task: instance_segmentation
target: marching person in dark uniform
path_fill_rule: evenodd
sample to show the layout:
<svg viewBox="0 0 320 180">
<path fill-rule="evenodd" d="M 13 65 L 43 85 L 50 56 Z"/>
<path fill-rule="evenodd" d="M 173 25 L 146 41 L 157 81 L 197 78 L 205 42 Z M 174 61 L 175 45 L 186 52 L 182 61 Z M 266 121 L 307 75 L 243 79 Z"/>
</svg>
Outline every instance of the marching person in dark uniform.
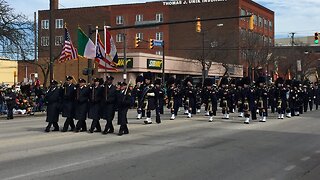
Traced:
<svg viewBox="0 0 320 180">
<path fill-rule="evenodd" d="M 202 89 L 203 91 L 202 83 L 200 82 L 196 84 L 196 105 L 197 113 L 200 113 L 201 111 L 201 107 L 203 102 L 201 96 L 202 98 Z"/>
<path fill-rule="evenodd" d="M 236 81 L 236 88 L 237 86 L 235 98 L 236 104 L 238 111 L 239 114 L 238 117 L 244 117 L 243 102 L 242 100 L 244 99 L 243 96 L 243 84 L 242 79 L 240 79 Z"/>
<path fill-rule="evenodd" d="M 213 87 L 214 81 L 210 78 L 206 78 L 204 81 L 204 87 L 202 95 L 203 98 L 202 98 L 207 110 L 209 113 L 210 119 L 209 117 L 209 122 L 213 122 L 213 116 L 216 116 L 217 106 L 218 101 L 217 96 L 217 90 Z"/>
<path fill-rule="evenodd" d="M 267 89 L 265 85 L 266 80 L 265 77 L 260 76 L 257 81 L 256 83 L 257 85 L 256 93 L 255 94 L 256 96 L 257 108 L 259 111 L 260 118 L 260 122 L 266 122 L 268 106 L 267 104 L 268 100 L 268 94 Z"/>
<path fill-rule="evenodd" d="M 147 113 L 147 117 L 145 121 L 143 122 L 146 124 L 152 124 L 151 115 L 151 111 L 156 109 L 158 105 L 157 102 L 157 96 L 154 85 L 151 82 L 152 76 L 151 72 L 144 73 L 144 76 L 145 83 L 142 95 L 142 98 L 140 103 L 143 103 L 142 108 L 142 110 L 146 109 Z M 160 117 L 160 113 L 156 113 L 156 121 L 157 123 L 161 123 Z"/>
<path fill-rule="evenodd" d="M 228 103 L 230 102 L 229 99 L 229 95 L 228 80 L 226 77 L 223 77 L 220 82 L 220 88 L 218 92 L 218 96 L 220 101 L 220 106 L 222 109 L 223 118 L 221 119 L 229 119 L 229 107 Z"/>
<path fill-rule="evenodd" d="M 7 111 L 7 120 L 12 119 L 13 119 L 13 109 L 16 105 L 16 96 L 15 92 L 13 92 L 12 88 L 8 88 L 5 95 L 4 100 L 6 101 L 8 113 Z"/>
<path fill-rule="evenodd" d="M 268 101 L 270 106 L 271 112 L 271 113 L 275 113 L 277 102 L 275 95 L 275 90 L 276 88 L 274 84 L 272 84 L 269 88 L 268 93 L 269 91 L 269 99 Z"/>
<path fill-rule="evenodd" d="M 303 108 L 304 112 L 307 112 L 308 110 L 308 106 L 310 99 L 308 92 L 308 84 L 310 84 L 306 81 L 305 80 L 303 87 L 303 94 L 302 92 L 303 99 Z"/>
<path fill-rule="evenodd" d="M 120 91 L 117 92 L 116 97 L 116 102 L 118 109 L 118 125 L 120 125 L 120 127 L 118 135 L 120 136 L 124 134 L 129 134 L 129 131 L 127 126 L 128 122 L 127 117 L 127 113 L 131 103 L 130 97 L 131 99 L 131 93 L 129 89 L 128 90 L 127 85 L 124 81 L 121 85 Z"/>
<path fill-rule="evenodd" d="M 79 79 L 79 83 L 76 89 L 76 95 L 75 114 L 75 119 L 78 120 L 78 121 L 76 125 L 75 132 L 80 132 L 78 131 L 84 132 L 82 131 L 87 131 L 86 118 L 87 120 L 88 107 L 90 91 L 88 87 L 86 85 L 86 81 L 83 79 Z"/>
<path fill-rule="evenodd" d="M 299 88 L 299 81 L 295 80 L 293 80 L 292 83 L 292 88 L 290 92 L 290 100 L 288 101 L 292 101 L 289 104 L 291 103 L 292 104 L 291 111 L 291 116 L 299 116 L 299 111 L 301 104 L 301 100 L 299 96 L 300 91 Z"/>
<path fill-rule="evenodd" d="M 313 110 L 314 98 L 315 100 L 314 88 L 312 82 L 309 82 L 308 89 L 307 89 L 309 100 L 309 110 L 311 111 Z"/>
<path fill-rule="evenodd" d="M 139 75 L 136 79 L 136 84 L 132 92 L 132 96 L 134 97 L 135 105 L 136 107 L 137 105 L 137 119 L 142 119 L 140 118 L 145 117 L 145 109 L 142 108 L 143 104 L 143 102 L 139 101 L 142 99 L 142 95 L 144 87 L 143 85 L 144 77 L 141 75 Z"/>
<path fill-rule="evenodd" d="M 97 130 L 94 132 L 101 132 L 101 128 L 99 120 L 100 120 L 101 116 L 101 103 L 103 99 L 103 87 L 99 86 L 104 83 L 102 82 L 104 81 L 99 78 L 94 78 L 93 83 L 93 84 L 90 88 L 90 102 L 88 118 L 92 119 L 91 128 L 90 126 L 89 132 L 92 133 L 93 133 L 95 129 Z"/>
<path fill-rule="evenodd" d="M 247 124 L 251 123 L 250 122 L 250 113 L 251 115 L 251 119 L 254 120 L 256 119 L 256 109 L 255 98 L 255 94 L 254 90 L 250 87 L 251 81 L 249 77 L 245 77 L 242 79 L 243 83 L 243 101 L 242 99 L 243 104 L 243 108 L 245 119 L 244 123 Z"/>
<path fill-rule="evenodd" d="M 193 81 L 192 77 L 187 77 L 184 82 L 184 87 L 183 91 L 184 97 L 184 101 L 185 109 L 186 109 L 188 113 L 187 117 L 190 118 L 192 117 L 192 114 L 196 114 L 196 90 L 193 85 Z"/>
<path fill-rule="evenodd" d="M 167 82 L 168 91 L 167 89 L 168 98 L 168 109 L 172 110 L 171 111 L 171 115 L 170 120 L 174 120 L 177 115 L 180 106 L 181 100 L 181 92 L 182 94 L 180 87 L 180 82 L 173 77 L 170 77 L 168 81 Z"/>
<path fill-rule="evenodd" d="M 69 126 L 71 127 L 71 131 L 74 131 L 75 127 L 74 120 L 73 121 L 75 114 L 75 104 L 76 88 L 74 84 L 72 83 L 73 77 L 71 76 L 66 76 L 66 81 L 63 86 L 62 91 L 63 89 L 63 96 L 62 117 L 66 117 L 66 119 L 63 127 L 62 132 L 66 132 L 68 130 Z"/>
<path fill-rule="evenodd" d="M 318 82 L 315 82 L 314 85 L 314 103 L 316 107 L 315 107 L 316 109 L 317 111 L 320 103 L 320 90 Z"/>
<path fill-rule="evenodd" d="M 45 100 L 47 104 L 47 113 L 46 122 L 48 122 L 48 124 L 45 130 L 45 132 L 49 132 L 52 125 L 53 125 L 54 129 L 53 131 L 59 131 L 59 127 L 58 123 L 61 103 L 61 90 L 57 87 L 58 83 L 57 81 L 53 80 L 52 79 L 50 87 L 46 94 L 45 99 Z"/>
<path fill-rule="evenodd" d="M 230 96 L 229 109 L 229 110 L 232 114 L 233 113 L 235 112 L 236 104 L 237 100 L 236 102 L 236 79 L 235 80 L 234 78 L 230 80 L 230 85 L 229 89 L 230 93 L 229 92 Z"/>
<path fill-rule="evenodd" d="M 290 80 L 285 80 L 286 96 L 286 117 L 291 118 L 292 116 L 291 111 L 292 113 L 293 105 L 294 107 L 293 98 L 294 94 L 292 86 L 292 81 Z"/>
<path fill-rule="evenodd" d="M 115 85 L 113 85 L 113 83 L 114 77 L 110 76 L 107 76 L 103 91 L 102 112 L 102 117 L 107 121 L 105 127 L 104 131 L 102 132 L 103 134 L 114 133 L 114 129 L 112 121 L 113 121 L 115 115 L 116 107 L 116 97 L 117 89 Z"/>
<path fill-rule="evenodd" d="M 162 86 L 162 84 L 161 79 L 156 79 L 155 82 L 155 91 L 157 95 L 157 98 L 158 110 L 155 111 L 157 111 L 161 114 L 165 113 L 164 112 L 165 98 L 165 92 Z"/>
<path fill-rule="evenodd" d="M 286 110 L 286 104 L 287 98 L 286 100 L 287 93 L 286 95 L 287 91 L 286 88 L 283 86 L 284 82 L 283 78 L 279 77 L 275 82 L 276 87 L 275 91 L 275 95 L 274 95 L 276 99 L 277 105 L 278 119 L 282 119 L 284 118 L 284 114 Z"/>
</svg>

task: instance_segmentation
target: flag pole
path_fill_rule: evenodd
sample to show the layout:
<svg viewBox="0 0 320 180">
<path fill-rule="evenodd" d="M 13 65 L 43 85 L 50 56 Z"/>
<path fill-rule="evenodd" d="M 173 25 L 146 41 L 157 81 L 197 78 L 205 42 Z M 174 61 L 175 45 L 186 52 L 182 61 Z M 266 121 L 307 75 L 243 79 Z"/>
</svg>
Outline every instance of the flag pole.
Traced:
<svg viewBox="0 0 320 180">
<path fill-rule="evenodd" d="M 106 50 L 107 46 L 106 41 L 107 41 L 106 37 L 107 33 L 106 31 L 108 27 L 106 26 L 104 26 L 104 45 L 105 49 L 104 47 L 105 52 L 103 53 L 105 53 L 105 57 L 107 57 L 107 51 Z M 107 63 L 108 62 L 104 61 L 105 67 L 105 72 L 107 75 Z"/>
</svg>

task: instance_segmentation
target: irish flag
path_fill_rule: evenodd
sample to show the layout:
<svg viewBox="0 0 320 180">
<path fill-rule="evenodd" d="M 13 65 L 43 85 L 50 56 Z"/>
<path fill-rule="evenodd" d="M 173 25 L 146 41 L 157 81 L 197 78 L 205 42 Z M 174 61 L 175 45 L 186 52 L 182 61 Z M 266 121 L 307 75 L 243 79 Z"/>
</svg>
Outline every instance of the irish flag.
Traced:
<svg viewBox="0 0 320 180">
<path fill-rule="evenodd" d="M 96 49 L 95 45 L 91 39 L 87 36 L 86 35 L 81 29 L 82 28 L 78 28 L 78 53 L 79 55 L 89 59 L 94 59 L 96 55 Z"/>
</svg>

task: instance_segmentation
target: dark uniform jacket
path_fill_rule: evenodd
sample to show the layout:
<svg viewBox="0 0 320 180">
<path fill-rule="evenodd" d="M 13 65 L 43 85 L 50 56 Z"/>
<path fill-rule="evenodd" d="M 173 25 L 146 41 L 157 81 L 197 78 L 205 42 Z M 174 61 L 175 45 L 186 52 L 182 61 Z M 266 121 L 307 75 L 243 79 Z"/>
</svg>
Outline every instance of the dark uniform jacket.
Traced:
<svg viewBox="0 0 320 180">
<path fill-rule="evenodd" d="M 75 108 L 76 89 L 76 88 L 74 84 L 69 84 L 65 83 L 62 89 L 63 97 L 62 115 L 64 117 L 70 118 L 74 118 Z"/>
<path fill-rule="evenodd" d="M 118 125 L 124 125 L 128 123 L 127 116 L 127 112 L 131 104 L 131 99 L 130 101 L 131 96 L 130 93 L 126 92 L 124 90 L 122 91 L 118 91 L 116 94 L 116 102 L 118 109 Z"/>
<path fill-rule="evenodd" d="M 77 87 L 76 94 L 75 112 L 75 119 L 78 120 L 86 120 L 88 111 L 88 106 L 90 91 L 88 87 L 84 86 L 82 87 Z"/>
<path fill-rule="evenodd" d="M 113 119 L 115 114 L 116 100 L 116 95 L 117 91 L 115 86 L 113 85 L 109 85 L 105 84 L 102 89 L 103 92 L 102 93 L 103 95 L 101 103 L 102 103 L 102 118 L 107 120 L 111 120 Z"/>
<path fill-rule="evenodd" d="M 47 106 L 47 115 L 46 122 L 52 122 L 50 123 L 57 122 L 58 122 L 61 105 L 61 90 L 57 87 L 53 87 L 48 90 L 46 94 L 45 99 Z"/>
<path fill-rule="evenodd" d="M 103 92 L 104 88 L 100 86 L 91 86 L 90 89 L 90 102 L 88 118 L 97 120 L 101 118 L 102 114 L 101 110 L 102 108 L 101 103 L 103 99 Z"/>
</svg>

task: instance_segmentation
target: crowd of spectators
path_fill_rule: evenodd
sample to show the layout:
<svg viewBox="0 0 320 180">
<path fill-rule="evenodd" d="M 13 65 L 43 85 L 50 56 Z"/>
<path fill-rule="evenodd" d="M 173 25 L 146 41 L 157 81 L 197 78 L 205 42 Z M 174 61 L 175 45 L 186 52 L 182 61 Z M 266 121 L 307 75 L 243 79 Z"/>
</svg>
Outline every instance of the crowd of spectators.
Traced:
<svg viewBox="0 0 320 180">
<path fill-rule="evenodd" d="M 6 96 L 10 93 L 8 92 L 13 91 L 15 94 L 15 106 L 14 104 L 13 114 L 23 114 L 32 115 L 36 112 L 41 112 L 45 111 L 45 101 L 44 99 L 46 90 L 40 85 L 39 81 L 34 82 L 36 83 L 18 83 L 12 87 L 8 86 L 0 86 L 0 114 L 3 115 L 8 113 L 7 109 L 7 105 Z"/>
</svg>

